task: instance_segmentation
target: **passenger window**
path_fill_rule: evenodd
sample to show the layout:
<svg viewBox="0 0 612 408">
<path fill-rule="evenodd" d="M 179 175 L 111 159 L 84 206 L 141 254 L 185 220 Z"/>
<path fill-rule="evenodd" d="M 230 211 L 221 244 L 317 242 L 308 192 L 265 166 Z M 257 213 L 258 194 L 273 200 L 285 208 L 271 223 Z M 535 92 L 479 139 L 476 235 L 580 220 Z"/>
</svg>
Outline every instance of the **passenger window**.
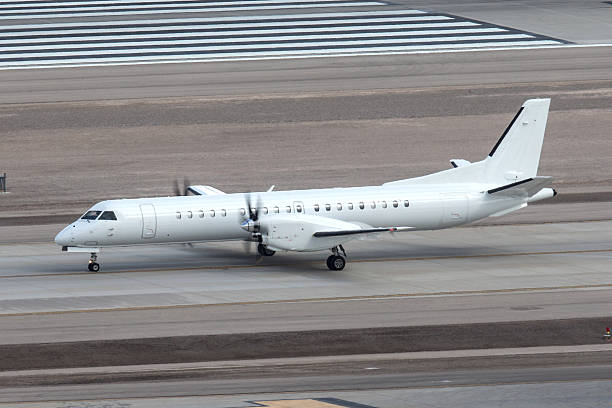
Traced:
<svg viewBox="0 0 612 408">
<path fill-rule="evenodd" d="M 408 200 L 404 200 L 404 207 L 409 207 L 409 202 Z"/>
<path fill-rule="evenodd" d="M 279 213 L 279 208 L 280 207 L 276 206 L 273 208 L 273 212 L 275 213 Z"/>
<path fill-rule="evenodd" d="M 192 212 L 191 211 L 187 211 L 187 217 L 191 219 L 193 216 Z"/>
<path fill-rule="evenodd" d="M 330 211 L 331 210 L 331 206 L 330 204 L 326 204 L 325 207 L 326 211 Z"/>
<path fill-rule="evenodd" d="M 286 211 L 287 213 L 291 213 L 291 206 L 286 206 Z"/>
<path fill-rule="evenodd" d="M 399 201 L 395 200 L 393 202 L 393 207 L 396 208 L 398 207 L 398 202 Z"/>
<path fill-rule="evenodd" d="M 315 212 L 319 212 L 320 208 L 319 204 L 315 204 L 314 207 Z"/>
<path fill-rule="evenodd" d="M 225 209 L 222 209 L 220 212 L 221 216 L 224 217 L 228 214 L 227 213 Z"/>
<path fill-rule="evenodd" d="M 363 202 L 359 202 L 359 208 L 363 210 L 364 208 L 365 207 Z"/>
<path fill-rule="evenodd" d="M 296 212 L 298 213 L 302 213 L 302 206 L 299 204 L 297 204 L 296 207 Z"/>
<path fill-rule="evenodd" d="M 337 203 L 337 210 L 340 211 L 342 210 L 342 205 L 341 203 Z"/>
<path fill-rule="evenodd" d="M 102 212 L 103 211 L 98 211 L 92 210 L 94 211 L 89 211 L 82 216 L 81 219 L 91 220 L 95 220 Z"/>
<path fill-rule="evenodd" d="M 268 214 L 268 208 L 266 207 L 264 207 L 263 206 L 262 211 L 264 215 L 267 214 Z"/>
<path fill-rule="evenodd" d="M 353 210 L 353 203 L 349 202 L 347 206 L 349 210 Z"/>
<path fill-rule="evenodd" d="M 179 211 L 176 212 L 176 217 L 177 219 L 181 219 L 181 212 Z"/>
<path fill-rule="evenodd" d="M 198 213 L 199 218 L 204 218 L 204 212 L 203 210 L 199 210 Z"/>
<path fill-rule="evenodd" d="M 387 204 L 386 201 L 382 201 L 381 205 L 383 209 L 384 208 L 387 208 Z"/>
<path fill-rule="evenodd" d="M 211 217 L 215 217 L 215 210 L 213 209 L 211 210 L 210 211 L 210 215 Z"/>
<path fill-rule="evenodd" d="M 371 204 L 371 208 L 374 209 L 376 208 L 376 204 L 374 200 Z"/>
<path fill-rule="evenodd" d="M 116 216 L 115 216 L 114 212 L 110 211 L 104 211 L 100 217 L 99 220 L 117 220 Z"/>
</svg>

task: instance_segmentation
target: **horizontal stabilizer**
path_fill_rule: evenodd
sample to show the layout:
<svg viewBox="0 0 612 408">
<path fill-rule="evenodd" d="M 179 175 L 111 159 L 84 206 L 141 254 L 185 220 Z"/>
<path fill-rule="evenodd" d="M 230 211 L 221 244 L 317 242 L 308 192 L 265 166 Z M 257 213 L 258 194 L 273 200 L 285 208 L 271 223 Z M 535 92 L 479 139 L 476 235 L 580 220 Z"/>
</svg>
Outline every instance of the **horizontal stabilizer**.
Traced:
<svg viewBox="0 0 612 408">
<path fill-rule="evenodd" d="M 450 162 L 453 167 L 454 168 L 467 166 L 467 165 L 471 164 L 471 162 L 467 160 L 463 159 L 451 159 Z"/>
<path fill-rule="evenodd" d="M 220 190 L 210 186 L 202 185 L 194 185 L 192 186 L 188 186 L 187 189 L 189 191 L 195 195 L 221 195 L 226 194 L 226 193 Z"/>
<path fill-rule="evenodd" d="M 487 193 L 492 196 L 499 196 L 506 197 L 523 196 L 530 197 L 537 193 L 542 189 L 550 185 L 553 179 L 552 177 L 537 176 L 535 177 L 526 179 L 502 186 L 487 191 Z"/>
</svg>

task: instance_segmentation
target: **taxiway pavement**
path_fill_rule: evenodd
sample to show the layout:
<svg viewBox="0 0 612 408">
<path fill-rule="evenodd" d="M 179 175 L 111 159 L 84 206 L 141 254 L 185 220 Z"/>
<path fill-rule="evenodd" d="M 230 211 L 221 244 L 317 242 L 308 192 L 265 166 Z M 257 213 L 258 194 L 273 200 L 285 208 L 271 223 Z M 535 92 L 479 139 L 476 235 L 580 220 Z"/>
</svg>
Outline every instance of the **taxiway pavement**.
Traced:
<svg viewBox="0 0 612 408">
<path fill-rule="evenodd" d="M 320 254 L 280 254 L 256 264 L 254 254 L 245 254 L 240 243 L 197 244 L 192 248 L 179 245 L 116 249 L 102 252 L 102 273 L 89 273 L 85 269 L 87 255 L 61 253 L 56 245 L 47 243 L 0 245 L 0 259 L 2 343 L 78 340 L 95 338 L 154 337 L 173 333 L 191 334 L 313 329 L 339 327 L 376 327 L 439 323 L 545 319 L 609 315 L 612 284 L 609 272 L 612 254 L 612 221 L 488 226 L 410 233 L 383 240 L 357 241 L 349 246 L 349 266 L 342 272 L 328 272 Z"/>
</svg>

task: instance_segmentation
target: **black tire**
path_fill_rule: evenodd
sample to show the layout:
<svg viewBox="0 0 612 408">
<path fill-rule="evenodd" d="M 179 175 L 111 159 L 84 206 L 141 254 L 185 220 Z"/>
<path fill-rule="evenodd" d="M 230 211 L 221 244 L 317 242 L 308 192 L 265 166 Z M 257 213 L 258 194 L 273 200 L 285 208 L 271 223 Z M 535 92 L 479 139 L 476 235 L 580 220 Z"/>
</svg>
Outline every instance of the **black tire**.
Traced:
<svg viewBox="0 0 612 408">
<path fill-rule="evenodd" d="M 263 256 L 273 256 L 275 253 L 275 251 L 269 249 L 264 245 L 260 243 L 257 248 L 258 249 L 258 253 Z"/>
<path fill-rule="evenodd" d="M 345 259 L 341 256 L 340 256 L 333 255 L 328 258 L 327 263 L 330 270 L 338 271 L 343 270 L 346 264 L 346 263 Z"/>
<path fill-rule="evenodd" d="M 88 266 L 89 271 L 96 272 L 98 272 L 100 269 L 100 265 L 98 263 L 92 262 L 94 263 L 90 263 Z"/>
</svg>

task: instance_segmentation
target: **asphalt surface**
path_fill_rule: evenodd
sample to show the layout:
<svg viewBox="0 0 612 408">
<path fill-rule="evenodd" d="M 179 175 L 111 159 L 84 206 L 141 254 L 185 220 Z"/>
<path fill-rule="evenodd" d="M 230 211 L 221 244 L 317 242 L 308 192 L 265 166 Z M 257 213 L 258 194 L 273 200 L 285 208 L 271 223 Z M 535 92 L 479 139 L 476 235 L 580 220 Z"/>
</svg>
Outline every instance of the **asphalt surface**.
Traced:
<svg viewBox="0 0 612 408">
<path fill-rule="evenodd" d="M 438 325 L 347 329 L 286 331 L 196 336 L 184 336 L 72 342 L 42 343 L 37 339 L 31 344 L 0 345 L 0 352 L 5 356 L 0 363 L 0 371 L 115 366 L 126 365 L 130 366 L 143 365 L 237 360 L 350 355 L 380 353 L 380 359 L 385 359 L 385 353 L 403 353 L 425 351 L 508 348 L 512 347 L 563 346 L 597 344 L 606 343 L 602 336 L 611 317 L 573 319 Z M 106 382 L 139 381 L 152 377 L 167 379 L 194 377 L 198 375 L 194 369 L 156 370 L 151 374 L 129 373 L 125 375 L 109 375 Z M 49 384 L 74 383 L 95 381 L 96 373 L 88 380 L 79 375 L 61 379 L 53 374 L 42 382 Z M 210 373 L 199 373 L 205 378 L 211 378 Z M 213 378 L 221 377 L 219 372 L 214 372 Z M 338 371 L 339 365 L 331 364 Z M 234 370 L 230 375 L 239 376 Z"/>
<path fill-rule="evenodd" d="M 476 370 L 468 370 L 421 373 L 388 373 L 340 375 L 326 374 L 311 376 L 261 378 L 220 380 L 191 380 L 160 382 L 137 382 L 114 384 L 89 384 L 73 386 L 3 388 L 0 392 L 0 401 L 4 402 L 67 401 L 68 398 L 77 403 L 103 404 L 105 399 L 117 400 L 117 403 L 129 403 L 131 399 L 154 397 L 163 398 L 175 396 L 204 397 L 213 395 L 218 398 L 224 395 L 237 395 L 248 400 L 248 394 L 261 393 L 304 392 L 308 391 L 310 395 L 322 391 L 329 392 L 352 390 L 348 395 L 358 395 L 360 390 L 379 391 L 384 395 L 386 390 L 420 388 L 445 388 L 450 391 L 449 387 L 490 386 L 530 384 L 586 382 L 605 381 L 604 386 L 609 383 L 611 366 L 606 364 L 598 365 L 527 368 L 519 369 L 507 368 Z M 604 388 L 595 394 L 595 401 L 604 400 L 611 394 Z M 384 406 L 393 407 L 406 406 L 401 404 L 387 402 Z M 195 402 L 203 400 L 194 398 Z M 570 392 L 571 388 L 564 392 Z"/>
</svg>

